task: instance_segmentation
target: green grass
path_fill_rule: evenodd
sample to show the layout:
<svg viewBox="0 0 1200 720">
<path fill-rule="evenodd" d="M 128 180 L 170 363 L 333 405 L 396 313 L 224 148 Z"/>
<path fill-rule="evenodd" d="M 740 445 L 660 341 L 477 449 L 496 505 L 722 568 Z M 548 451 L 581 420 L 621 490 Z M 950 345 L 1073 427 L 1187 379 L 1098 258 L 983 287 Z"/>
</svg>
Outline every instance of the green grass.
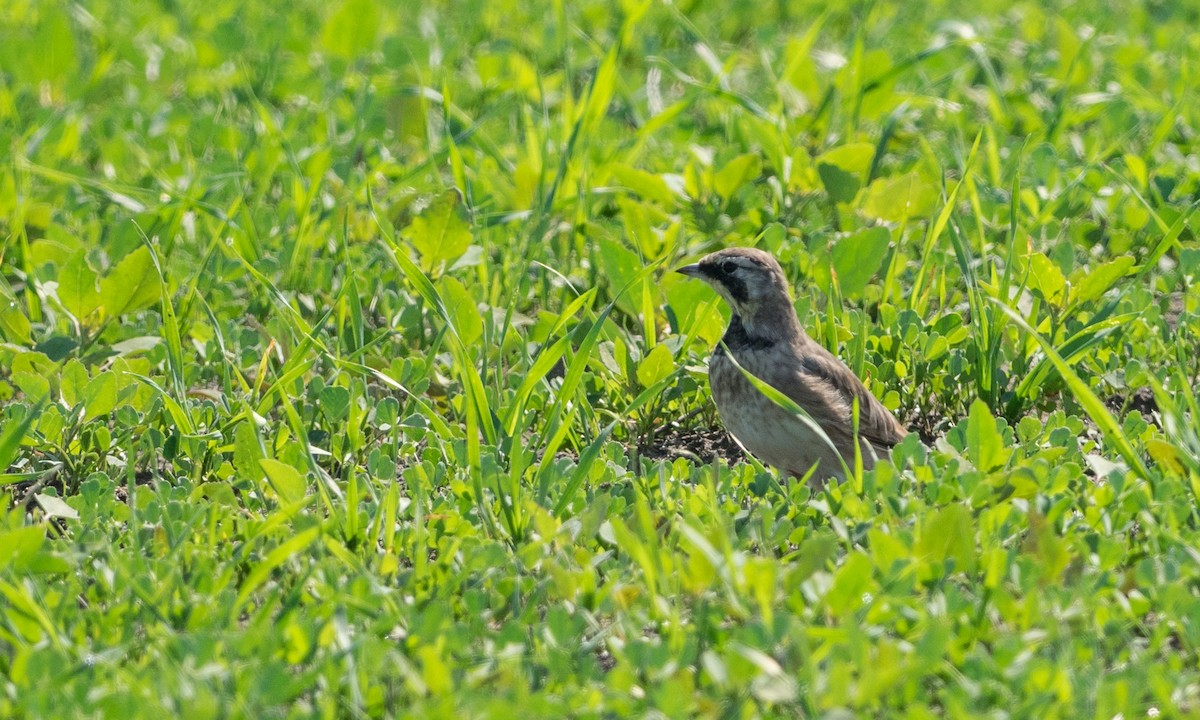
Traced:
<svg viewBox="0 0 1200 720">
<path fill-rule="evenodd" d="M 0 683 L 0 717 L 643 717 L 1168 718 L 1200 714 L 1200 292 L 1196 206 L 1200 205 L 1200 13 L 1192 3 L 923 3 L 466 2 L 17 2 L 0 3 Z M 668 457 L 667 443 L 717 426 L 703 367 L 729 312 L 708 289 L 668 270 L 718 247 L 753 244 L 775 252 L 792 278 L 800 320 L 930 444 L 909 438 L 889 463 L 815 493 L 750 462 Z"/>
</svg>

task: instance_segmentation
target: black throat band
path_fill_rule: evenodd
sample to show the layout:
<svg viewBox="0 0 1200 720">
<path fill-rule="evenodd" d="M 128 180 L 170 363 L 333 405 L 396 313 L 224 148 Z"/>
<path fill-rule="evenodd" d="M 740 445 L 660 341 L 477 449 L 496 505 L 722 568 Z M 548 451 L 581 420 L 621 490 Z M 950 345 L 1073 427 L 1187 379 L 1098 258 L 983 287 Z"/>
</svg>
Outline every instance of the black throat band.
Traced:
<svg viewBox="0 0 1200 720">
<path fill-rule="evenodd" d="M 776 341 L 772 338 L 749 334 L 740 316 L 734 313 L 731 318 L 730 323 L 722 339 L 723 345 L 728 347 L 730 351 L 735 352 L 746 350 L 764 350 L 773 347 Z M 715 352 L 723 352 L 723 346 L 719 344 Z"/>
</svg>

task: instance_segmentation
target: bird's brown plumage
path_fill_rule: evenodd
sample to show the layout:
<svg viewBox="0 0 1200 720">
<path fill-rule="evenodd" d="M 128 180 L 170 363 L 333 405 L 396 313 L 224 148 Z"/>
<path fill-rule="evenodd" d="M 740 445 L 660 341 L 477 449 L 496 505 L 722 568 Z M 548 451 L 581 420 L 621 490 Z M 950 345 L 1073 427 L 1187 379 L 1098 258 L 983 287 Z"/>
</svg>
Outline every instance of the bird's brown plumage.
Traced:
<svg viewBox="0 0 1200 720">
<path fill-rule="evenodd" d="M 730 304 L 733 314 L 728 330 L 710 360 L 709 375 L 714 399 L 726 428 L 746 449 L 766 463 L 797 476 L 805 476 L 815 463 L 819 467 L 813 478 L 842 477 L 842 461 L 852 466 L 855 454 L 853 414 L 856 401 L 858 406 L 858 434 L 864 467 L 873 467 L 876 457 L 884 457 L 908 432 L 871 393 L 847 366 L 804 332 L 793 308 L 784 271 L 770 254 L 753 248 L 731 248 L 714 253 L 678 271 L 706 281 Z M 767 398 L 739 371 L 738 366 L 785 395 L 803 409 L 827 436 L 828 442 L 806 422 Z"/>
</svg>

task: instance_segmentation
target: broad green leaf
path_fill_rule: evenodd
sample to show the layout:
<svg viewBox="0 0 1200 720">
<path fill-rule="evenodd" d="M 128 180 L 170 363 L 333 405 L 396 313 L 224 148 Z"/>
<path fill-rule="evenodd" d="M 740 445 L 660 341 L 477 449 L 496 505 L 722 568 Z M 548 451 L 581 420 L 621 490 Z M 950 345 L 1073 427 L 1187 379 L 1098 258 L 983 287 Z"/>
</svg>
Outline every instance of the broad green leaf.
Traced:
<svg viewBox="0 0 1200 720">
<path fill-rule="evenodd" d="M 800 582 L 807 579 L 819 571 L 825 570 L 829 563 L 837 557 L 837 539 L 828 533 L 820 533 L 805 539 L 800 547 L 797 560 L 788 567 L 789 575 L 789 584 Z"/>
<path fill-rule="evenodd" d="M 437 646 L 431 645 L 426 645 L 419 648 L 416 653 L 422 668 L 422 678 L 426 692 L 435 697 L 445 695 L 453 689 L 453 676 L 450 668 L 445 661 Z"/>
<path fill-rule="evenodd" d="M 1000 586 L 1009 568 L 1009 561 L 1008 552 L 1003 548 L 994 548 L 983 554 L 982 563 L 984 567 L 984 586 L 990 589 L 994 589 Z"/>
<path fill-rule="evenodd" d="M 308 484 L 303 474 L 291 465 L 273 459 L 263 458 L 259 462 L 269 481 L 282 501 L 286 503 L 297 501 L 305 496 Z"/>
<path fill-rule="evenodd" d="M 245 420 L 238 423 L 234 431 L 234 446 L 233 465 L 240 478 L 257 483 L 263 476 L 263 470 L 260 463 L 265 457 L 257 432 L 251 424 L 253 420 Z"/>
<path fill-rule="evenodd" d="M 852 613 L 862 606 L 864 595 L 871 586 L 874 568 L 868 556 L 856 551 L 849 554 L 835 576 L 833 584 L 826 596 L 825 601 L 830 611 L 837 615 L 844 616 Z"/>
<path fill-rule="evenodd" d="M 839 287 L 845 296 L 854 297 L 860 295 L 873 275 L 878 271 L 886 255 L 890 241 L 890 233 L 886 228 L 877 226 L 860 230 L 848 236 L 840 238 L 835 242 L 831 252 L 831 258 Z"/>
<path fill-rule="evenodd" d="M 14 371 L 10 377 L 11 382 L 21 390 L 26 400 L 31 403 L 39 403 L 49 395 L 50 389 L 50 382 L 41 375 L 26 371 Z"/>
<path fill-rule="evenodd" d="M 975 399 L 970 408 L 967 426 L 967 443 L 969 455 L 978 470 L 985 472 L 990 472 L 1002 466 L 1008 461 L 1011 451 L 1004 446 L 1004 441 L 996 420 L 987 406 L 981 399 Z"/>
<path fill-rule="evenodd" d="M 827 163 L 818 163 L 817 168 L 818 174 L 830 198 L 835 202 L 846 203 L 853 201 L 861 185 L 859 178 L 854 174 L 838 166 Z"/>
<path fill-rule="evenodd" d="M 78 343 L 73 339 L 67 336 L 61 335 L 55 335 L 37 344 L 35 348 L 38 352 L 44 354 L 51 362 L 60 362 L 67 358 L 70 353 L 78 347 Z"/>
<path fill-rule="evenodd" d="M 151 350 L 162 342 L 162 338 L 158 336 L 138 336 L 112 344 L 110 348 L 118 357 L 136 353 L 145 352 Z"/>
<path fill-rule="evenodd" d="M 885 573 L 891 572 L 895 565 L 909 561 L 913 557 L 911 548 L 894 535 L 876 528 L 868 531 L 869 547 L 869 552 L 876 566 Z"/>
<path fill-rule="evenodd" d="M 611 517 L 609 523 L 613 536 L 621 550 L 626 553 L 641 567 L 645 581 L 649 587 L 653 588 L 657 582 L 657 570 L 651 556 L 652 550 L 625 523 L 620 517 Z"/>
<path fill-rule="evenodd" d="M 86 368 L 77 360 L 72 359 L 64 365 L 60 378 L 60 392 L 64 401 L 68 407 L 73 408 L 85 399 L 86 393 L 86 388 L 89 378 Z"/>
<path fill-rule="evenodd" d="M 98 307 L 100 302 L 100 295 L 97 288 L 98 278 L 97 273 L 87 264 L 85 251 L 79 251 L 58 270 L 58 296 L 64 308 L 81 322 Z"/>
<path fill-rule="evenodd" d="M 420 215 L 414 219 L 406 234 L 419 254 L 422 268 L 426 273 L 431 272 L 442 264 L 455 260 L 465 252 L 470 245 L 472 237 L 466 221 L 462 216 L 458 193 L 449 191 L 444 194 Z"/>
<path fill-rule="evenodd" d="M 867 191 L 863 211 L 866 215 L 890 222 L 901 222 L 911 217 L 924 217 L 932 211 L 937 198 L 935 188 L 914 171 L 895 178 L 882 178 L 873 182 Z"/>
<path fill-rule="evenodd" d="M 743 567 L 743 576 L 745 584 L 757 603 L 765 623 L 768 627 L 772 624 L 774 599 L 777 587 L 778 562 L 772 558 L 748 558 Z"/>
<path fill-rule="evenodd" d="M 1184 275 L 1193 279 L 1200 277 L 1200 248 L 1182 248 L 1179 254 L 1180 268 Z"/>
<path fill-rule="evenodd" d="M 818 37 L 822 21 L 817 19 L 803 37 L 791 37 L 786 44 L 783 57 L 784 67 L 781 77 L 793 88 L 803 94 L 809 105 L 815 105 L 819 100 L 821 89 L 821 75 L 812 56 L 813 45 Z"/>
<path fill-rule="evenodd" d="M 830 197 L 836 202 L 849 202 L 853 200 L 861 186 L 863 178 L 869 168 L 874 152 L 874 146 L 868 143 L 851 143 L 833 149 L 816 158 L 817 171 Z"/>
<path fill-rule="evenodd" d="M 473 345 L 482 337 L 484 326 L 481 312 L 472 296 L 465 286 L 455 278 L 446 276 L 440 279 L 438 283 L 438 288 L 443 300 L 463 343 L 467 345 Z"/>
<path fill-rule="evenodd" d="M 874 146 L 870 143 L 849 143 L 831 149 L 820 156 L 815 160 L 819 163 L 836 166 L 852 174 L 861 177 L 868 170 L 875 151 Z"/>
<path fill-rule="evenodd" d="M 1072 274 L 1072 303 L 1088 303 L 1102 296 L 1116 284 L 1118 280 L 1126 276 L 1135 264 L 1134 257 L 1127 255 L 1123 255 L 1089 270 L 1081 269 Z"/>
<path fill-rule="evenodd" d="M 975 565 L 975 532 L 970 511 L 965 505 L 955 504 L 941 509 L 931 516 L 923 517 L 919 527 L 916 546 L 917 558 L 924 562 L 943 562 L 948 559 L 953 559 L 955 571 L 972 573 Z"/>
<path fill-rule="evenodd" d="M 649 387 L 671 374 L 674 370 L 675 363 L 669 348 L 664 344 L 658 344 L 640 362 L 637 369 L 637 378 L 642 387 Z"/>
<path fill-rule="evenodd" d="M 23 566 L 33 561 L 46 539 L 46 528 L 35 525 L 0 532 L 0 570 L 12 565 Z"/>
<path fill-rule="evenodd" d="M 374 47 L 381 18 L 380 9 L 374 0 L 344 0 L 329 17 L 324 26 L 321 38 L 322 44 L 331 55 L 347 60 L 352 60 L 371 51 Z"/>
<path fill-rule="evenodd" d="M 682 548 L 687 545 L 687 556 L 686 571 L 682 574 L 682 578 L 691 591 L 701 591 L 710 587 L 718 576 L 718 569 L 724 565 L 724 560 L 720 552 L 711 543 L 702 530 L 685 523 L 679 527 Z"/>
<path fill-rule="evenodd" d="M 1164 440 L 1153 438 L 1146 442 L 1147 451 L 1150 456 L 1157 464 L 1182 477 L 1187 472 L 1183 463 L 1189 460 L 1193 462 L 1200 462 L 1200 458 L 1190 458 L 1179 448 Z"/>
<path fill-rule="evenodd" d="M 26 68 L 31 70 L 36 79 L 57 84 L 75 76 L 78 70 L 77 49 L 70 22 L 70 13 L 60 8 L 57 12 L 47 8 L 42 14 L 42 19 L 33 42 L 33 47 L 36 51 L 37 59 L 24 63 Z"/>
<path fill-rule="evenodd" d="M 99 301 L 110 317 L 118 317 L 141 310 L 157 303 L 161 296 L 161 282 L 148 247 L 142 246 L 121 260 L 100 283 Z"/>
<path fill-rule="evenodd" d="M 652 207 L 644 203 L 629 197 L 619 196 L 617 200 L 619 212 L 626 230 L 626 235 L 640 251 L 643 257 L 652 257 L 658 255 L 662 244 L 662 238 L 653 227 L 654 221 L 651 216 Z"/>
<path fill-rule="evenodd" d="M 614 164 L 608 168 L 615 181 L 622 186 L 631 190 L 647 200 L 651 200 L 666 205 L 673 205 L 675 201 L 675 196 L 666 182 L 661 176 L 623 164 Z"/>
<path fill-rule="evenodd" d="M 87 385 L 83 393 L 83 398 L 85 410 L 85 420 L 90 420 L 107 414 L 115 408 L 117 400 L 117 378 L 115 373 L 111 371 L 102 371 L 97 374 Z"/>
<path fill-rule="evenodd" d="M 1148 183 L 1148 175 L 1146 161 L 1141 157 L 1132 153 L 1128 153 L 1123 156 L 1124 162 L 1135 184 L 1140 188 L 1146 188 Z"/>
<path fill-rule="evenodd" d="M 347 388 L 339 386 L 327 386 L 321 392 L 319 398 L 321 410 L 330 421 L 341 421 L 346 419 L 349 414 L 351 395 Z"/>
<path fill-rule="evenodd" d="M 628 287 L 643 269 L 644 265 L 635 253 L 612 239 L 602 238 L 595 249 L 599 268 L 608 282 L 610 295 L 615 295 L 620 289 Z M 616 305 L 631 315 L 637 315 L 637 307 L 629 296 L 635 293 L 629 293 L 616 298 Z"/>
<path fill-rule="evenodd" d="M 1060 306 L 1066 301 L 1066 280 L 1060 268 L 1043 253 L 1038 252 L 1030 256 L 1030 267 L 1029 288 L 1053 305 Z"/>
<path fill-rule="evenodd" d="M 0 310 L 0 335 L 7 341 L 28 346 L 32 343 L 32 326 L 24 311 L 15 303 L 12 303 Z"/>
<path fill-rule="evenodd" d="M 721 337 L 725 329 L 726 322 L 720 311 L 720 302 L 712 290 L 706 283 L 671 272 L 667 272 L 658 285 L 666 297 L 669 308 L 678 324 L 678 329 L 681 334 L 697 337 L 711 344 Z"/>
<path fill-rule="evenodd" d="M 946 650 L 955 636 L 950 622 L 942 616 L 933 621 L 917 643 L 915 649 L 915 654 L 924 668 L 932 669 L 943 664 L 946 659 Z"/>
<path fill-rule="evenodd" d="M 1071 555 L 1067 541 L 1058 535 L 1052 523 L 1037 514 L 1030 518 L 1030 532 L 1022 549 L 1025 553 L 1033 555 L 1038 559 L 1034 566 L 1039 568 L 1044 580 L 1052 583 L 1057 582 L 1070 561 Z"/>
<path fill-rule="evenodd" d="M 762 163 L 761 158 L 755 154 L 743 154 L 734 158 L 724 165 L 714 176 L 714 188 L 721 197 L 727 200 L 733 196 L 741 187 L 757 178 L 761 171 Z"/>
</svg>

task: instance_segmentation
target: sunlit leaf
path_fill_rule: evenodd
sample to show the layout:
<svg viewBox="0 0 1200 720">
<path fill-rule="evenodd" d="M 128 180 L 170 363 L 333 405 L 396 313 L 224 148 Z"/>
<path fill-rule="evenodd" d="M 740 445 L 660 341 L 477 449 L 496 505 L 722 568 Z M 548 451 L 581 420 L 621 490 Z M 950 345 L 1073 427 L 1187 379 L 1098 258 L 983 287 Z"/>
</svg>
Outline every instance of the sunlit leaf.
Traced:
<svg viewBox="0 0 1200 720">
<path fill-rule="evenodd" d="M 890 241 L 890 232 L 885 228 L 877 226 L 864 229 L 836 240 L 831 251 L 831 257 L 838 284 L 844 295 L 855 298 L 862 292 L 873 275 L 879 270 L 886 255 Z"/>
<path fill-rule="evenodd" d="M 714 176 L 714 186 L 719 195 L 726 199 L 730 198 L 744 185 L 754 180 L 761 171 L 761 158 L 754 154 L 744 154 L 734 158 L 724 165 Z"/>
<path fill-rule="evenodd" d="M 120 261 L 100 282 L 99 295 L 99 302 L 110 316 L 118 317 L 144 309 L 157 303 L 161 296 L 161 284 L 149 248 L 141 246 Z"/>
<path fill-rule="evenodd" d="M 58 270 L 58 296 L 66 310 L 81 321 L 85 319 L 100 305 L 100 294 L 97 286 L 98 280 L 97 273 L 86 263 L 86 254 L 82 250 L 71 257 L 69 261 Z"/>
<path fill-rule="evenodd" d="M 90 420 L 112 412 L 116 405 L 117 399 L 117 378 L 115 373 L 110 371 L 100 371 L 88 383 L 83 392 L 83 397 L 85 412 L 84 420 Z"/>
<path fill-rule="evenodd" d="M 989 472 L 1004 465 L 1012 452 L 1005 447 L 1003 437 L 998 427 L 998 423 L 985 403 L 977 399 L 971 404 L 967 425 L 967 440 L 969 456 L 980 471 Z"/>
<path fill-rule="evenodd" d="M 471 234 L 466 221 L 462 215 L 458 194 L 454 192 L 447 192 L 416 218 L 405 232 L 420 256 L 421 268 L 426 272 L 431 272 L 442 264 L 457 259 L 467 250 L 471 242 Z"/>
<path fill-rule="evenodd" d="M 882 178 L 873 182 L 867 191 L 863 207 L 863 211 L 866 215 L 890 222 L 899 222 L 912 217 L 926 217 L 932 210 L 937 198 L 935 188 L 914 171 L 894 178 Z"/>
<path fill-rule="evenodd" d="M 293 502 L 303 498 L 307 490 L 307 482 L 303 474 L 292 466 L 276 460 L 264 458 L 259 463 L 275 491 L 283 502 Z"/>
<path fill-rule="evenodd" d="M 1131 271 L 1135 264 L 1133 256 L 1125 255 L 1087 270 L 1080 271 L 1078 278 L 1073 272 L 1071 300 L 1076 303 L 1088 303 L 1102 296 Z"/>
<path fill-rule="evenodd" d="M 1060 268 L 1043 253 L 1034 253 L 1030 258 L 1029 288 L 1054 305 L 1060 305 L 1066 300 L 1066 279 Z"/>
<path fill-rule="evenodd" d="M 950 505 L 923 519 L 919 527 L 918 537 L 915 551 L 919 559 L 925 562 L 942 562 L 953 559 L 957 571 L 973 572 L 975 566 L 976 558 L 974 526 L 970 511 L 961 504 Z"/>
<path fill-rule="evenodd" d="M 837 147 L 819 156 L 815 161 L 818 173 L 831 199 L 837 202 L 851 202 L 857 194 L 874 153 L 874 147 L 868 143 L 852 143 Z"/>
<path fill-rule="evenodd" d="M 374 0 L 344 0 L 335 9 L 326 22 L 321 35 L 322 44 L 330 54 L 348 60 L 353 59 L 371 50 L 374 46 L 381 17 L 379 8 Z"/>
<path fill-rule="evenodd" d="M 833 585 L 826 597 L 825 601 L 830 610 L 838 615 L 846 615 L 858 609 L 863 603 L 865 594 L 872 584 L 873 565 L 866 554 L 855 552 L 848 555 L 845 561 L 836 573 Z"/>
<path fill-rule="evenodd" d="M 675 199 L 675 195 L 661 176 L 637 168 L 622 164 L 616 164 L 608 168 L 616 182 L 649 200 L 664 204 L 672 204 Z"/>
<path fill-rule="evenodd" d="M 674 370 L 674 360 L 669 348 L 663 344 L 658 344 L 645 356 L 639 364 L 637 370 L 638 382 L 644 387 L 649 387 L 671 374 Z"/>
</svg>

